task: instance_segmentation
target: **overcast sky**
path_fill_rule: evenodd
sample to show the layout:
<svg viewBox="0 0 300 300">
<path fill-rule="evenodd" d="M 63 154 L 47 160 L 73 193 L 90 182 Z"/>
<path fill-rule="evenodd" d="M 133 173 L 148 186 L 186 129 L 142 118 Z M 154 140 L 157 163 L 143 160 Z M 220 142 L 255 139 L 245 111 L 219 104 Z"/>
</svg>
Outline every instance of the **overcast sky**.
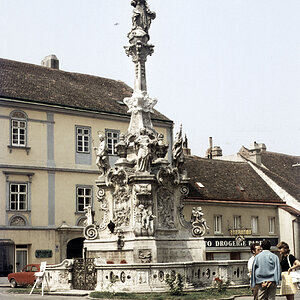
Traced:
<svg viewBox="0 0 300 300">
<path fill-rule="evenodd" d="M 146 69 L 149 96 L 158 98 L 158 104 L 154 107 L 174 121 L 176 132 L 181 122 L 189 140 L 189 146 L 195 155 L 204 156 L 209 136 L 213 136 L 214 144 L 222 147 L 224 155 L 236 153 L 243 145 L 247 147 L 254 141 L 265 143 L 269 151 L 300 155 L 300 0 L 148 0 L 149 6 L 157 15 L 150 28 L 150 43 L 155 45 L 154 54 L 148 58 Z M 131 28 L 132 8 L 128 0 L 0 0 L 0 57 L 39 65 L 45 55 L 56 54 L 60 61 L 60 70 L 90 74 L 120 80 L 133 87 L 134 77 L 133 63 L 125 54 L 123 46 L 128 45 L 127 34 Z"/>
</svg>

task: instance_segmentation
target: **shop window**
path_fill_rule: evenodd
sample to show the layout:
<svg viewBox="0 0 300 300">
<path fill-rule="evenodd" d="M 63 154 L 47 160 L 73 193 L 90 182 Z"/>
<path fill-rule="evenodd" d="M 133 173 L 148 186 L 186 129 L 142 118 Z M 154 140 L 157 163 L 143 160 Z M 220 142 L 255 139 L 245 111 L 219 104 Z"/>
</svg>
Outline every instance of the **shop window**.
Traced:
<svg viewBox="0 0 300 300">
<path fill-rule="evenodd" d="M 240 260 L 240 252 L 230 252 L 230 260 Z"/>
<path fill-rule="evenodd" d="M 217 234 L 221 234 L 222 232 L 222 216 L 220 215 L 215 215 L 214 218 L 214 233 Z"/>
<path fill-rule="evenodd" d="M 258 216 L 252 216 L 251 219 L 251 224 L 252 234 L 258 234 Z"/>
<path fill-rule="evenodd" d="M 206 253 L 206 260 L 214 260 L 214 256 L 213 253 L 207 252 Z"/>
<path fill-rule="evenodd" d="M 269 234 L 274 234 L 275 232 L 275 217 L 269 217 Z"/>
<path fill-rule="evenodd" d="M 120 132 L 121 131 L 115 130 L 106 129 L 105 133 L 106 137 L 107 147 L 109 156 L 110 155 L 117 155 L 116 151 L 115 150 L 115 145 L 119 142 L 119 138 Z"/>
<path fill-rule="evenodd" d="M 86 206 L 91 205 L 92 205 L 92 187 L 82 186 L 77 186 L 76 190 L 77 208 L 76 207 L 77 212 L 83 213 Z"/>
<path fill-rule="evenodd" d="M 233 229 L 240 229 L 241 227 L 241 216 L 234 216 L 233 219 Z"/>
</svg>

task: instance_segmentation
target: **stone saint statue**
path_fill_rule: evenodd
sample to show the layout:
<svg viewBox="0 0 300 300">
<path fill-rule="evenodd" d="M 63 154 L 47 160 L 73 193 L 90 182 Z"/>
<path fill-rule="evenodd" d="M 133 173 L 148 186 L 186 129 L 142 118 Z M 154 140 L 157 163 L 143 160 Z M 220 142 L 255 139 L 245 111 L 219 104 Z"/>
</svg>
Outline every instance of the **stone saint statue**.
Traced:
<svg viewBox="0 0 300 300">
<path fill-rule="evenodd" d="M 177 131 L 172 149 L 173 162 L 174 166 L 178 168 L 181 166 L 184 161 L 183 152 L 183 145 L 182 130 L 182 126 L 180 126 L 180 129 L 178 133 Z"/>
<path fill-rule="evenodd" d="M 151 21 L 155 19 L 156 15 L 155 12 L 150 11 L 150 10 L 147 4 L 146 0 L 134 0 L 130 2 L 133 7 L 134 7 L 132 21 L 132 30 L 143 30 L 147 35 L 151 24 Z"/>
<path fill-rule="evenodd" d="M 91 225 L 93 224 L 93 220 L 92 209 L 91 205 L 87 205 L 89 206 L 85 206 L 84 209 L 86 218 L 85 222 L 85 226 Z"/>
<path fill-rule="evenodd" d="M 100 142 L 98 148 L 94 147 L 94 150 L 96 150 L 96 164 L 98 167 L 100 171 L 101 175 L 105 175 L 109 168 L 110 168 L 108 158 L 107 147 L 105 137 L 100 133 L 98 133 L 99 140 Z"/>
<path fill-rule="evenodd" d="M 138 150 L 137 155 L 137 171 L 144 172 L 149 172 L 150 170 L 150 166 L 152 155 L 152 150 L 153 144 L 150 138 L 147 134 L 147 133 L 146 129 L 142 129 L 141 128 L 139 137 L 135 140 L 135 143 Z"/>
<path fill-rule="evenodd" d="M 149 231 L 147 230 L 153 231 L 153 221 L 154 217 L 151 212 L 150 207 L 147 209 L 146 210 L 143 204 L 140 204 L 138 207 L 140 211 L 141 219 L 141 224 L 143 229 Z"/>
</svg>

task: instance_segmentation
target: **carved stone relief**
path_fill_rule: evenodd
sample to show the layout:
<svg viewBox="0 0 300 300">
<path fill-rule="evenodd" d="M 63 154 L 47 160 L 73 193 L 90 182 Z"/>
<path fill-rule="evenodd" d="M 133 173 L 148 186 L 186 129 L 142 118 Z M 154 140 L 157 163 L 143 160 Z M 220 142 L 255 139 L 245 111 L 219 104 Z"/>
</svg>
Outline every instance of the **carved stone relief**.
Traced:
<svg viewBox="0 0 300 300">
<path fill-rule="evenodd" d="M 147 206 L 143 204 L 136 204 L 135 209 L 134 220 L 135 222 L 134 227 L 134 231 L 136 236 L 149 236 L 154 234 L 154 222 L 153 222 L 155 217 L 157 217 L 152 214 L 152 206 L 150 205 Z"/>
<path fill-rule="evenodd" d="M 136 194 L 136 195 L 140 196 L 138 195 L 151 195 L 151 193 L 152 189 L 151 184 L 135 184 L 134 187 Z"/>
<path fill-rule="evenodd" d="M 163 185 L 172 184 L 178 184 L 180 179 L 180 177 L 177 168 L 172 168 L 168 166 L 160 169 L 157 174 L 157 179 L 159 183 Z"/>
<path fill-rule="evenodd" d="M 26 226 L 26 222 L 24 218 L 20 216 L 13 216 L 10 222 L 11 227 L 12 226 Z"/>
<path fill-rule="evenodd" d="M 109 210 L 109 206 L 108 201 L 105 196 L 105 191 L 103 188 L 99 188 L 97 195 L 98 202 L 100 202 L 100 206 L 99 211 L 103 212 L 103 217 L 99 225 L 98 226 L 98 230 L 101 231 L 105 230 L 107 227 L 108 222 L 109 224 L 109 214 L 108 216 Z"/>
<path fill-rule="evenodd" d="M 142 263 L 150 263 L 152 260 L 152 254 L 150 249 L 142 249 L 144 250 L 139 250 L 138 255 L 138 257 Z"/>
<path fill-rule="evenodd" d="M 114 210 L 113 217 L 113 223 L 114 223 L 116 227 L 127 226 L 131 225 L 130 224 L 130 213 L 131 215 L 130 207 L 122 207 L 124 208 L 116 209 Z"/>
<path fill-rule="evenodd" d="M 158 228 L 163 229 L 171 229 L 175 228 L 174 219 L 174 196 L 167 188 L 163 187 L 158 190 L 157 195 L 157 199 L 158 219 Z"/>
<path fill-rule="evenodd" d="M 180 199 L 178 208 L 179 220 L 182 226 L 186 228 L 192 228 L 192 226 L 191 222 L 186 221 L 184 217 L 183 210 L 184 207 L 183 200 L 188 194 L 189 192 L 189 190 L 187 186 L 181 186 L 180 191 Z"/>
</svg>

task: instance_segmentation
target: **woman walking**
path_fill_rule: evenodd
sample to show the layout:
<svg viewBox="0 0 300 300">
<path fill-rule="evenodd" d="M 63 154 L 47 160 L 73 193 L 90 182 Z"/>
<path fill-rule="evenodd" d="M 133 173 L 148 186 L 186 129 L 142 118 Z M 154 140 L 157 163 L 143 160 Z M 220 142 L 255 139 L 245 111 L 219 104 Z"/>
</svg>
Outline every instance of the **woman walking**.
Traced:
<svg viewBox="0 0 300 300">
<path fill-rule="evenodd" d="M 290 253 L 289 245 L 285 242 L 281 242 L 276 246 L 279 250 L 281 258 L 280 262 L 282 274 L 282 278 L 280 294 L 285 295 L 287 300 L 294 300 L 294 295 L 297 291 L 297 287 L 296 283 L 293 283 L 290 274 L 290 272 L 299 267 L 300 267 L 300 262 L 291 254 Z"/>
</svg>

